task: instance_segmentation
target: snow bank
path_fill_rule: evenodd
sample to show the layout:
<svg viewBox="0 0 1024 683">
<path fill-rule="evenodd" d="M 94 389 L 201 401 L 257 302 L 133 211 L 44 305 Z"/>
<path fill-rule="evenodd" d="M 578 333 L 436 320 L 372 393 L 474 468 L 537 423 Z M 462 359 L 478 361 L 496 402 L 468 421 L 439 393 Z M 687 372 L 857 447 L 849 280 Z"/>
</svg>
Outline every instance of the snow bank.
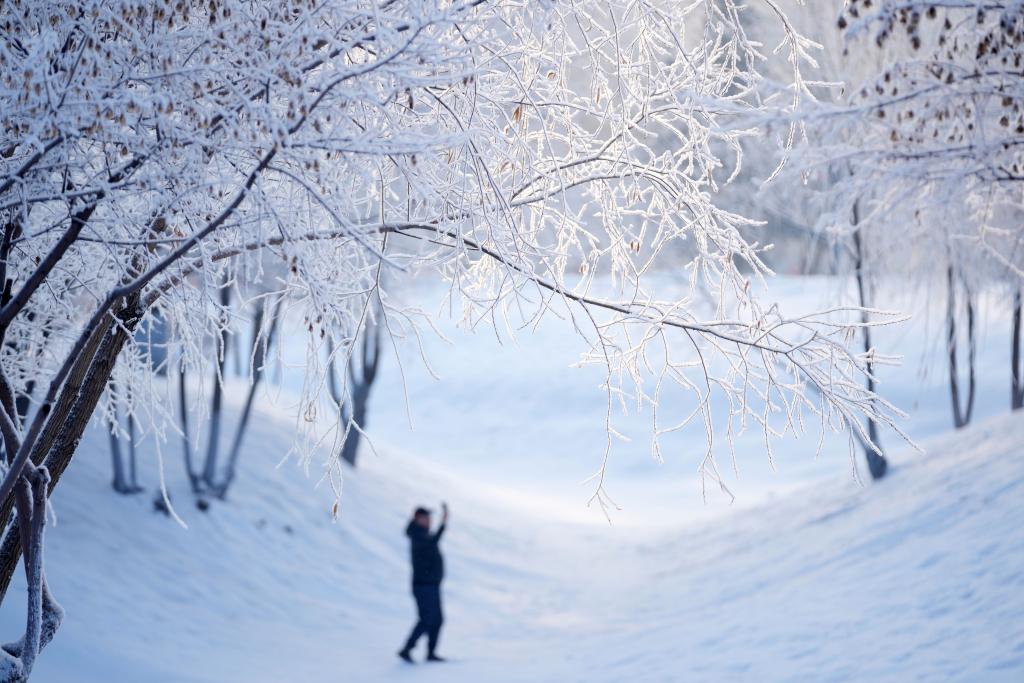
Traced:
<svg viewBox="0 0 1024 683">
<path fill-rule="evenodd" d="M 292 445 L 295 424 L 286 385 L 275 405 L 259 400 L 230 500 L 201 513 L 188 492 L 176 442 L 164 450 L 173 499 L 189 530 L 152 510 L 156 458 L 148 443 L 140 455 L 144 496 L 113 495 L 106 435 L 91 428 L 53 501 L 59 524 L 48 532 L 47 561 L 52 589 L 67 610 L 65 625 L 36 665 L 33 681 L 45 683 L 377 682 L 516 683 L 703 681 L 1024 681 L 1024 416 L 994 416 L 961 433 L 948 435 L 949 410 L 938 346 L 921 341 L 935 337 L 936 317 L 925 309 L 909 325 L 880 332 L 879 347 L 905 350 L 905 366 L 881 369 L 882 392 L 910 413 L 906 427 L 928 452 L 896 451 L 890 478 L 863 488 L 852 479 L 843 441 L 829 438 L 815 459 L 816 440 L 782 442 L 773 472 L 756 434 L 738 440 L 739 472 L 728 479 L 739 499 L 731 508 L 720 496 L 703 505 L 694 472 L 702 447 L 699 437 L 680 435 L 662 466 L 652 461 L 644 432 L 647 415 L 620 417 L 618 427 L 635 439 L 615 446 L 609 488 L 624 506 L 611 525 L 585 504 L 592 487 L 580 483 L 597 465 L 605 440 L 600 415 L 604 401 L 595 372 L 567 369 L 579 348 L 552 322 L 499 346 L 491 334 L 468 335 L 442 320 L 455 351 L 431 339 L 426 350 L 443 380 L 433 383 L 417 363 L 406 364 L 415 432 L 407 432 L 402 383 L 394 363 L 387 364 L 373 398 L 370 429 L 380 455 L 363 450 L 358 471 L 347 473 L 339 522 L 331 522 L 332 494 L 290 461 L 280 464 Z M 453 509 L 452 524 L 444 540 L 449 575 L 442 652 L 455 660 L 442 667 L 404 665 L 394 656 L 413 620 L 404 525 L 413 506 L 446 499 Z M 1006 364 L 1005 322 L 983 299 L 978 414 L 983 417 L 1005 412 Z M 790 310 L 818 306 L 832 286 L 809 279 L 780 281 Z M 23 580 L 18 576 L 0 618 L 5 638 L 21 633 Z M 225 434 L 231 434 L 244 390 L 227 391 Z"/>
<path fill-rule="evenodd" d="M 233 500 L 202 514 L 178 488 L 178 507 L 190 526 L 187 532 L 153 511 L 148 497 L 117 497 L 108 491 L 108 464 L 103 435 L 92 433 L 55 498 L 60 523 L 49 535 L 48 562 L 52 587 L 68 610 L 66 624 L 40 660 L 34 680 L 46 682 L 369 681 L 734 681 L 904 681 L 909 680 L 1018 681 L 1024 672 L 1024 473 L 1024 418 L 1003 417 L 929 444 L 929 456 L 896 455 L 891 479 L 864 489 L 842 476 L 753 508 L 670 532 L 577 524 L 548 513 L 539 515 L 408 456 L 384 453 L 347 477 L 341 522 L 331 524 L 329 492 L 311 490 L 310 481 L 294 467 L 273 468 L 289 445 L 288 422 L 262 410 Z M 455 659 L 444 667 L 402 665 L 393 655 L 412 619 L 402 524 L 411 506 L 445 496 L 454 514 L 445 544 L 450 570 L 442 651 Z M 0 619 L 5 632 L 15 632 L 21 607 L 10 599 Z"/>
</svg>

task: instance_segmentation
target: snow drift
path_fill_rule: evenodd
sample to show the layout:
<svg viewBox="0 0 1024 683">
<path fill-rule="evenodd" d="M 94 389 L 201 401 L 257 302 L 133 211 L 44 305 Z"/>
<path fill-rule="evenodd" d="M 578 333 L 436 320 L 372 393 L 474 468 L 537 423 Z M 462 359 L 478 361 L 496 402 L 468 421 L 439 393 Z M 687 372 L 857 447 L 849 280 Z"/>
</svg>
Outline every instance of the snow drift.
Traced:
<svg viewBox="0 0 1024 683">
<path fill-rule="evenodd" d="M 40 683 L 130 681 L 190 683 L 232 681 L 666 681 L 1018 681 L 1024 673 L 1024 509 L 1024 418 L 1007 416 L 928 443 L 928 456 L 896 453 L 892 477 L 864 489 L 843 475 L 705 523 L 652 531 L 633 525 L 582 525 L 546 507 L 537 511 L 474 481 L 463 480 L 420 458 L 387 449 L 347 476 L 340 521 L 331 523 L 331 497 L 291 464 L 275 467 L 289 448 L 292 424 L 263 406 L 247 441 L 246 466 L 228 504 L 217 503 L 205 514 L 193 507 L 183 480 L 171 486 L 188 531 L 153 510 L 151 497 L 111 495 L 104 435 L 93 429 L 55 499 L 58 521 L 47 546 L 52 587 L 67 610 L 67 621 L 34 673 Z M 447 622 L 440 649 L 452 663 L 409 668 L 393 654 L 413 621 L 403 524 L 411 506 L 443 497 L 452 505 L 452 522 L 444 543 L 450 574 L 445 586 Z M 20 600 L 11 599 L 0 616 L 5 632 L 16 632 L 22 617 Z"/>
</svg>

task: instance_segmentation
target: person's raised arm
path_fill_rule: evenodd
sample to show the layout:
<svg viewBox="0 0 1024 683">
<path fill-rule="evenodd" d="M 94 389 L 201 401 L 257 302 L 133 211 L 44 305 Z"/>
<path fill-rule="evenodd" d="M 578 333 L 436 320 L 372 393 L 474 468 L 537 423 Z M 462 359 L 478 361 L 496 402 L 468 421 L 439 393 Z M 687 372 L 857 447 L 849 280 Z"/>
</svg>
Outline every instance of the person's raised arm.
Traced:
<svg viewBox="0 0 1024 683">
<path fill-rule="evenodd" d="M 441 523 L 434 535 L 434 541 L 439 541 L 446 527 L 449 514 L 447 504 L 443 501 L 441 505 L 442 511 Z"/>
</svg>

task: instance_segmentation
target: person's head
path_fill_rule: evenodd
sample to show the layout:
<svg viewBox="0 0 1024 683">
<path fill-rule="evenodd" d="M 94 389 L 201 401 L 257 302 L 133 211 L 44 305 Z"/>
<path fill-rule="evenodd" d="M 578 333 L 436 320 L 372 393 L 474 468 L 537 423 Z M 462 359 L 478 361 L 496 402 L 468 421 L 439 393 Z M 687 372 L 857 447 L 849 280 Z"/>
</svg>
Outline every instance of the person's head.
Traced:
<svg viewBox="0 0 1024 683">
<path fill-rule="evenodd" d="M 431 512 L 429 509 L 422 507 L 415 508 L 413 515 L 413 522 L 424 528 L 429 529 L 431 525 Z"/>
</svg>

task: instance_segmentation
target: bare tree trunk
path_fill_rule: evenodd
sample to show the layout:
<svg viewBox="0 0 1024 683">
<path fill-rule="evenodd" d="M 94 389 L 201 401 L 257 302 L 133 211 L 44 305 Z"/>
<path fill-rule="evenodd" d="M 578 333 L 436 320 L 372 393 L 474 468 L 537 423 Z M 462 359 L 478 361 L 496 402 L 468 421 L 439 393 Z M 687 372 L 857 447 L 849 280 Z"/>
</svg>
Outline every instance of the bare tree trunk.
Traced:
<svg viewBox="0 0 1024 683">
<path fill-rule="evenodd" d="M 1014 295 L 1011 342 L 1011 410 L 1021 409 L 1024 405 L 1024 368 L 1022 368 L 1021 359 L 1022 354 L 1021 349 L 1022 336 L 1021 332 L 1022 322 L 1022 293 L 1018 288 Z"/>
<path fill-rule="evenodd" d="M 882 478 L 886 473 L 888 466 L 881 443 L 877 422 L 869 417 L 867 421 L 867 426 L 870 443 L 863 443 L 865 456 L 872 479 L 877 480 Z M 853 233 L 853 239 L 855 259 L 855 269 L 859 300 L 859 305 L 863 308 L 868 308 L 864 268 L 864 250 L 859 219 L 858 205 L 855 201 L 853 208 L 853 222 L 857 227 Z M 869 357 L 866 366 L 866 387 L 871 393 L 876 391 L 876 383 L 873 373 L 874 367 Z M 862 329 L 863 348 L 866 355 L 872 350 L 871 336 L 871 328 L 865 325 Z M 862 311 L 862 322 L 868 322 L 867 314 Z"/>
<path fill-rule="evenodd" d="M 136 439 L 137 431 L 137 425 L 135 417 L 133 413 L 129 413 L 127 418 L 128 422 L 129 452 L 129 483 L 133 492 L 139 492 L 143 489 L 138 485 L 137 470 L 137 443 Z"/>
<path fill-rule="evenodd" d="M 115 398 L 113 408 L 113 412 L 108 425 L 113 475 L 112 486 L 115 491 L 122 494 L 134 494 L 142 491 L 137 482 L 136 469 L 136 433 L 134 416 L 129 412 L 127 419 L 128 429 L 129 468 L 127 472 L 121 446 L 120 423 L 120 412 Z M 115 385 L 111 381 L 110 387 L 113 394 Z"/>
<path fill-rule="evenodd" d="M 112 486 L 115 491 L 119 493 L 123 493 L 127 492 L 128 484 L 125 477 L 122 453 L 120 446 L 120 441 L 117 431 L 119 429 L 117 417 L 116 416 L 109 420 L 108 427 L 109 445 L 111 454 L 113 475 Z"/>
<path fill-rule="evenodd" d="M 343 409 L 342 414 L 343 425 L 348 425 L 349 419 L 361 429 L 365 429 L 367 425 L 366 407 L 368 396 L 368 391 L 359 391 L 354 388 L 352 394 L 351 400 L 353 407 L 351 416 L 347 409 Z M 349 433 L 343 445 L 341 456 L 344 461 L 355 467 L 358 453 L 358 448 L 362 436 L 359 431 L 353 428 Z"/>
<path fill-rule="evenodd" d="M 243 357 L 241 352 L 242 348 L 242 339 L 237 335 L 230 335 L 231 349 L 233 357 L 233 372 L 236 377 L 242 377 L 244 374 Z"/>
<path fill-rule="evenodd" d="M 254 362 L 252 382 L 246 400 L 233 440 L 224 477 L 217 489 L 217 496 L 224 498 L 235 478 L 238 459 L 241 451 L 242 441 L 250 419 L 252 406 L 257 389 L 265 372 L 265 366 L 270 347 L 273 342 L 279 321 L 282 299 L 275 306 L 271 314 L 270 327 L 265 336 L 260 334 L 263 326 L 264 310 L 262 306 L 258 310 L 253 322 L 253 338 L 254 351 L 253 356 Z"/>
<path fill-rule="evenodd" d="M 378 371 L 381 345 L 381 331 L 379 325 L 373 325 L 364 330 L 360 340 L 354 342 L 359 345 L 359 352 L 352 354 L 347 367 L 349 386 L 348 397 L 344 396 L 338 386 L 335 371 L 333 348 L 327 347 L 331 357 L 328 369 L 329 390 L 340 411 L 343 430 L 347 429 L 348 433 L 342 448 L 341 458 L 354 467 L 356 463 L 359 445 L 361 438 L 360 429 L 365 429 L 368 422 L 367 408 L 370 394 Z M 350 427 L 350 423 L 360 428 Z"/>
<path fill-rule="evenodd" d="M 49 477 L 46 468 L 30 465 L 27 472 L 21 476 L 13 492 L 16 502 L 22 551 L 26 559 L 25 566 L 27 586 L 27 611 L 25 632 L 19 640 L 4 645 L 0 651 L 0 659 L 7 681 L 27 681 L 30 676 L 37 656 L 51 641 L 63 619 L 64 612 L 53 599 L 49 591 L 45 576 L 43 560 L 43 538 L 45 530 L 45 519 L 47 488 Z"/>
<path fill-rule="evenodd" d="M 220 290 L 220 303 L 224 310 L 224 324 L 218 335 L 217 346 L 218 359 L 215 370 L 208 436 L 207 450 L 202 477 L 203 484 L 210 489 L 215 489 L 217 484 L 216 478 L 222 411 L 224 373 L 228 354 L 227 309 L 230 304 L 230 290 L 226 281 Z"/>
<path fill-rule="evenodd" d="M 967 321 L 968 351 L 968 384 L 966 402 L 961 406 L 958 363 L 958 343 L 956 325 L 956 306 L 954 269 L 950 265 L 947 269 L 947 284 L 948 290 L 946 322 L 947 326 L 947 345 L 949 360 L 949 374 L 954 426 L 958 429 L 967 425 L 971 419 L 976 391 L 975 370 L 976 345 L 974 323 L 974 308 L 969 289 L 965 286 Z"/>
<path fill-rule="evenodd" d="M 180 365 L 178 394 L 182 436 L 182 443 L 184 463 L 189 482 L 193 493 L 200 493 L 200 478 L 194 467 L 190 437 L 187 395 L 187 374 L 184 357 Z"/>
</svg>

